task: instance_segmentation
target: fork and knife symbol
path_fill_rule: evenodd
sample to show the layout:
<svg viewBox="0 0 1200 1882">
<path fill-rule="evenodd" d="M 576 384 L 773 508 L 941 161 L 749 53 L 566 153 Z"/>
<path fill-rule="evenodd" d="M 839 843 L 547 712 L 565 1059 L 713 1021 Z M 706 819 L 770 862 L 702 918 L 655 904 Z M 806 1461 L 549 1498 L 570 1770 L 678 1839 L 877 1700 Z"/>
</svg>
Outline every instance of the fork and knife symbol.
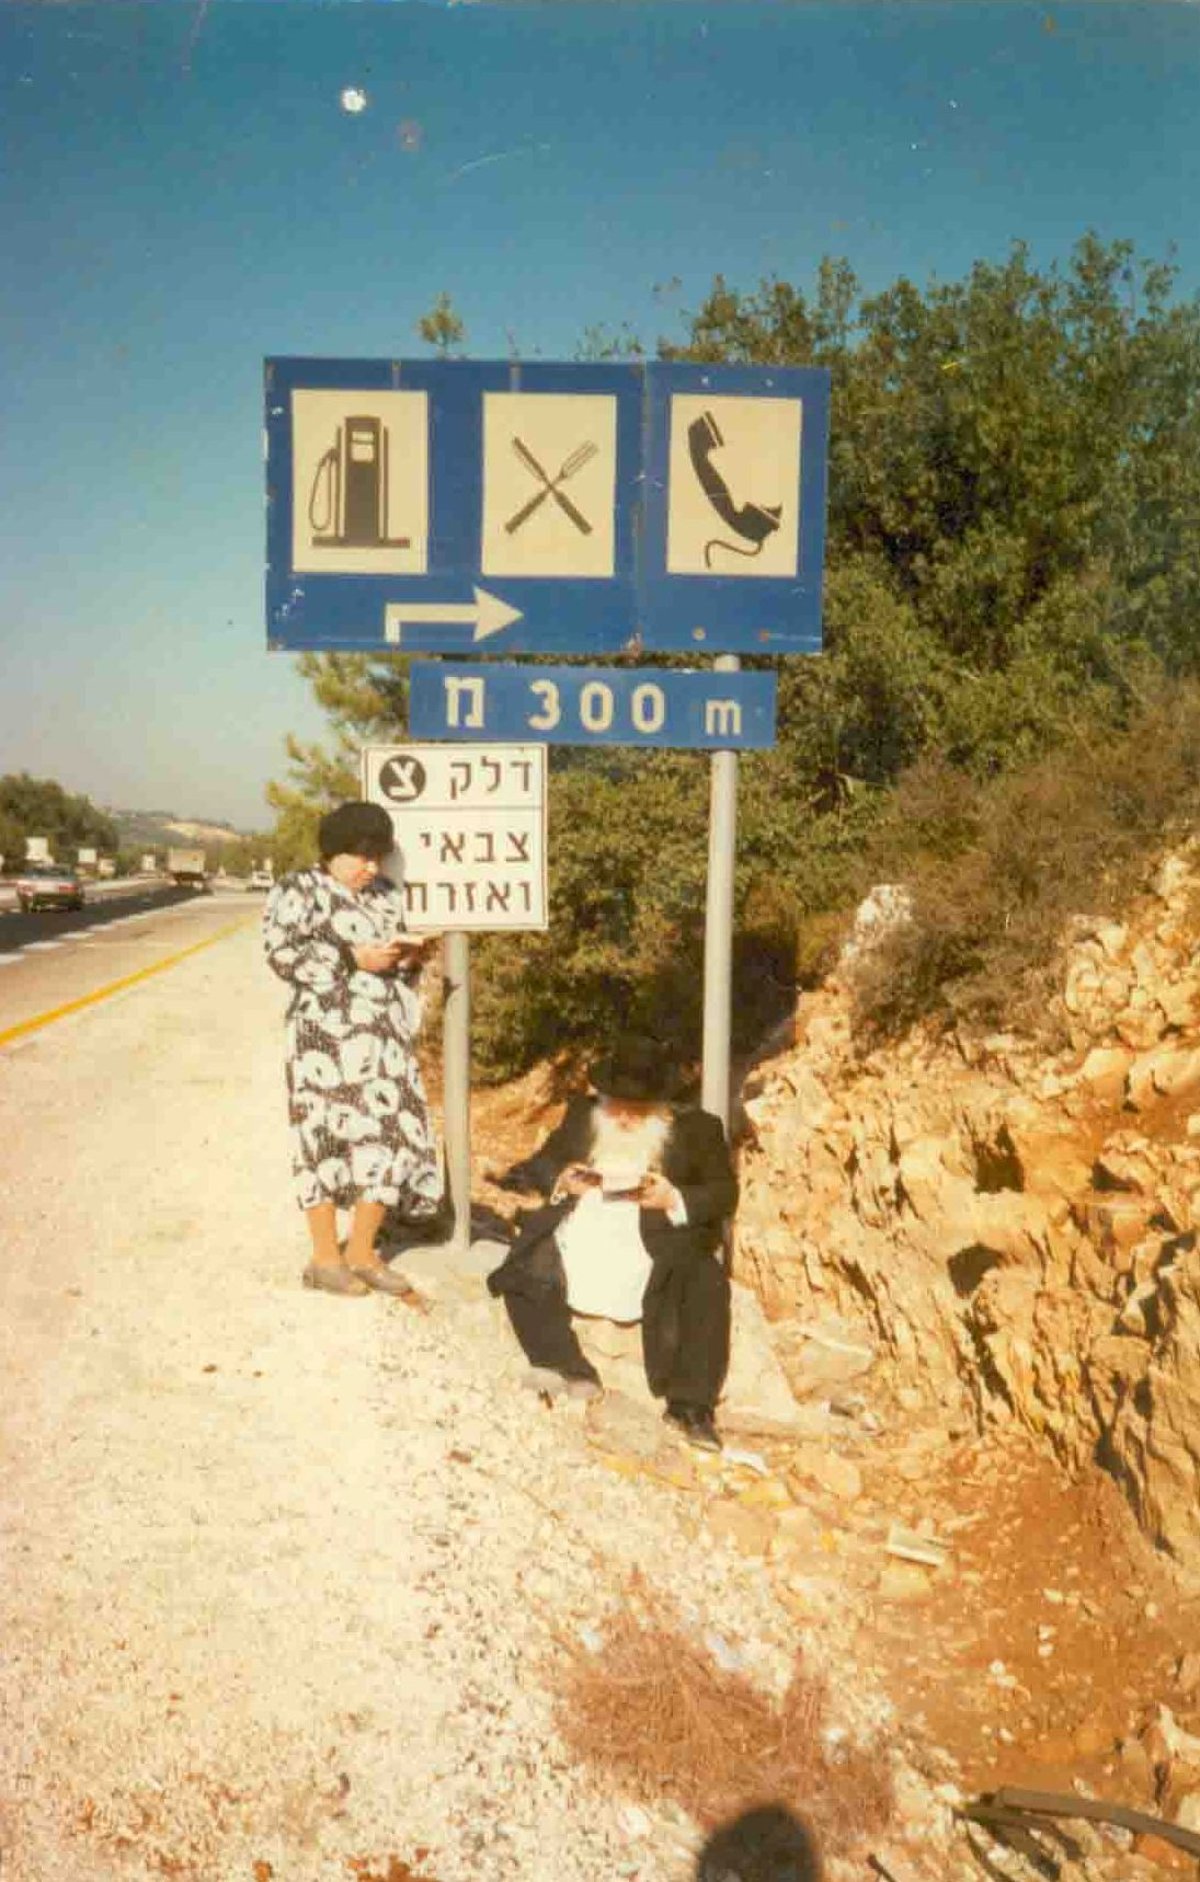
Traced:
<svg viewBox="0 0 1200 1882">
<path fill-rule="evenodd" d="M 515 434 L 511 441 L 513 452 L 538 481 L 541 486 L 532 498 L 505 523 L 505 531 L 513 535 L 550 497 L 583 535 L 591 534 L 592 526 L 568 496 L 563 493 L 561 486 L 572 478 L 598 453 L 599 446 L 590 441 L 582 443 L 569 454 L 554 476 L 549 475 L 533 453 Z"/>
</svg>

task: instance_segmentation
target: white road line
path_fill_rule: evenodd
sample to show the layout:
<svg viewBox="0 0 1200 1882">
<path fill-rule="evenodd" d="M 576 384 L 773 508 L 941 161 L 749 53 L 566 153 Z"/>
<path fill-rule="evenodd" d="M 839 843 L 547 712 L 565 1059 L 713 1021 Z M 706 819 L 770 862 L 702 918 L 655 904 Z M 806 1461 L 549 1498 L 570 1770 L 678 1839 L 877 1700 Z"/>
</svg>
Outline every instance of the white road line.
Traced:
<svg viewBox="0 0 1200 1882">
<path fill-rule="evenodd" d="M 64 944 L 60 938 L 48 941 L 24 943 L 24 952 L 55 950 Z"/>
<path fill-rule="evenodd" d="M 12 964 L 22 958 L 21 953 L 6 953 L 0 955 L 0 966 Z"/>
</svg>

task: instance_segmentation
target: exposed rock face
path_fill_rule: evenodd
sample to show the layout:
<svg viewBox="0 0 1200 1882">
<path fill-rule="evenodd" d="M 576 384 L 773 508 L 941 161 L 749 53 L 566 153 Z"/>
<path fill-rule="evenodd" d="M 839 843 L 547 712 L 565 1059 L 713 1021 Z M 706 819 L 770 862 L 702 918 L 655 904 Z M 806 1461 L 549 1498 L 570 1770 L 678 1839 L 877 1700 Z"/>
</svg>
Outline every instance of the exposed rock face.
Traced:
<svg viewBox="0 0 1200 1882">
<path fill-rule="evenodd" d="M 802 1003 L 795 1050 L 766 1070 L 744 1104 L 757 1140 L 744 1159 L 736 1271 L 754 1286 L 781 1336 L 801 1322 L 836 1320 L 849 1340 L 877 1348 L 907 1412 L 1022 1421 L 1073 1467 L 1095 1458 L 1118 1479 L 1146 1532 L 1200 1577 L 1200 959 L 1200 857 L 1194 847 L 1159 866 L 1148 894 L 1125 923 L 1078 918 L 1065 948 L 1061 1003 L 1071 1047 L 1049 1061 L 1014 1036 L 914 1038 L 861 1059 L 851 1049 L 848 987 L 836 977 Z"/>
</svg>

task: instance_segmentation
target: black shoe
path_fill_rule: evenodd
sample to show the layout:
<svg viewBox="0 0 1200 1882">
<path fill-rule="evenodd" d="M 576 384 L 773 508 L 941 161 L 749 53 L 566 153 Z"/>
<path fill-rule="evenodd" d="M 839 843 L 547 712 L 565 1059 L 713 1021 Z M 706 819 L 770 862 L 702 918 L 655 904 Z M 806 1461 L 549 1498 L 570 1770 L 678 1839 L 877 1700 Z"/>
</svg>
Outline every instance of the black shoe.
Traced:
<svg viewBox="0 0 1200 1882">
<path fill-rule="evenodd" d="M 678 1431 L 693 1447 L 710 1452 L 720 1452 L 722 1448 L 721 1440 L 716 1429 L 712 1412 L 707 1408 L 691 1406 L 677 1402 L 669 1402 L 664 1415 L 664 1420 Z"/>
</svg>

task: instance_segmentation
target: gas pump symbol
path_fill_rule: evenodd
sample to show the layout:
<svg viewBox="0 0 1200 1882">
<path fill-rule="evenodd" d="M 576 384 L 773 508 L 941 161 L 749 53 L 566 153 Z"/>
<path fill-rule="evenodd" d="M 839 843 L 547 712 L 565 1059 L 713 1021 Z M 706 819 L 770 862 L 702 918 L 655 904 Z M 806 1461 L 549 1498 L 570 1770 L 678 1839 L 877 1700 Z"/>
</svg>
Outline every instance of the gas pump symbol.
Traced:
<svg viewBox="0 0 1200 1882">
<path fill-rule="evenodd" d="M 335 443 L 320 457 L 314 475 L 308 503 L 308 520 L 314 532 L 311 539 L 313 548 L 394 548 L 411 546 L 411 537 L 388 535 L 388 430 L 378 418 L 371 416 L 348 416 L 338 428 Z"/>
</svg>

